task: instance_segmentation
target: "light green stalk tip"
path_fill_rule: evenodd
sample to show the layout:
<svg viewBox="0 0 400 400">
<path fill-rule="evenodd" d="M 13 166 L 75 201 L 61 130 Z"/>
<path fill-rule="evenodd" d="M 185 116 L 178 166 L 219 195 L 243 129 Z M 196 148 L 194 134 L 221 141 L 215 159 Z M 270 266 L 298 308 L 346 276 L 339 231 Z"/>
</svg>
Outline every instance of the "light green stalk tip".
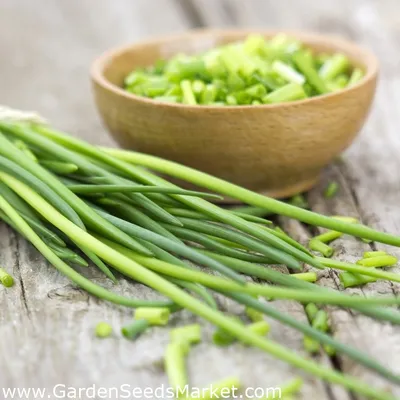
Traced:
<svg viewBox="0 0 400 400">
<path fill-rule="evenodd" d="M 308 272 L 304 273 L 297 273 L 291 274 L 291 276 L 304 281 L 313 283 L 316 282 L 318 277 L 316 273 L 314 272 Z"/>
<path fill-rule="evenodd" d="M 9 274 L 2 268 L 0 268 L 0 282 L 6 287 L 11 287 L 14 285 L 14 281 L 13 277 Z"/>
<path fill-rule="evenodd" d="M 167 347 L 164 358 L 164 364 L 165 370 L 167 374 L 169 383 L 171 388 L 175 391 L 177 397 L 184 392 L 187 386 L 188 382 L 186 366 L 186 357 L 187 351 L 186 347 L 179 342 L 172 342 L 167 345 Z"/>
<path fill-rule="evenodd" d="M 246 307 L 245 310 L 246 314 L 249 318 L 251 321 L 256 322 L 263 321 L 264 319 L 263 314 L 260 312 L 250 307 Z"/>
<path fill-rule="evenodd" d="M 191 324 L 193 325 L 188 325 L 181 327 L 175 328 L 170 331 L 170 338 L 172 342 L 185 342 L 190 345 L 195 344 L 201 342 L 201 326 L 198 324 Z"/>
<path fill-rule="evenodd" d="M 331 247 L 320 241 L 316 239 L 311 239 L 309 243 L 309 248 L 314 251 L 321 253 L 324 257 L 330 257 L 333 255 L 334 251 L 335 250 Z"/>
<path fill-rule="evenodd" d="M 144 320 L 148 321 L 152 325 L 165 325 L 168 323 L 170 315 L 170 310 L 167 308 L 137 308 L 134 314 L 134 318 L 137 320 Z"/>
<path fill-rule="evenodd" d="M 135 339 L 145 331 L 150 326 L 149 322 L 143 319 L 138 319 L 140 320 L 135 320 L 133 321 L 129 324 L 121 328 L 121 332 L 123 336 L 127 338 L 132 340 Z"/>
<path fill-rule="evenodd" d="M 281 397 L 291 395 L 297 394 L 301 389 L 303 385 L 303 380 L 300 378 L 296 378 L 294 379 L 283 386 L 281 388 Z"/>
<path fill-rule="evenodd" d="M 192 390 L 191 396 L 188 400 L 200 399 L 204 400 L 208 400 L 220 398 L 229 398 L 231 393 L 237 395 L 237 391 L 242 387 L 241 381 L 236 377 L 230 377 L 220 381 L 212 384 L 205 388 L 201 389 Z"/>
<path fill-rule="evenodd" d="M 395 265 L 398 261 L 399 260 L 395 257 L 390 255 L 385 255 L 381 256 L 377 256 L 368 258 L 364 258 L 356 262 L 359 266 L 360 265 L 367 267 L 387 267 Z"/>
<path fill-rule="evenodd" d="M 99 338 L 105 338 L 109 337 L 112 333 L 113 330 L 111 325 L 105 322 L 99 322 L 96 326 L 95 331 L 95 335 Z"/>
<path fill-rule="evenodd" d="M 355 287 L 363 285 L 369 283 L 376 282 L 378 278 L 376 278 L 364 275 L 351 273 L 352 272 L 343 272 L 339 274 L 339 278 L 344 288 Z"/>
<path fill-rule="evenodd" d="M 314 237 L 313 239 L 318 240 L 323 243 L 329 243 L 343 236 L 343 233 L 335 231 L 330 230 Z"/>
<path fill-rule="evenodd" d="M 368 252 L 364 252 L 363 257 L 364 258 L 369 258 L 381 256 L 384 256 L 389 255 L 384 251 L 370 251 Z"/>
</svg>

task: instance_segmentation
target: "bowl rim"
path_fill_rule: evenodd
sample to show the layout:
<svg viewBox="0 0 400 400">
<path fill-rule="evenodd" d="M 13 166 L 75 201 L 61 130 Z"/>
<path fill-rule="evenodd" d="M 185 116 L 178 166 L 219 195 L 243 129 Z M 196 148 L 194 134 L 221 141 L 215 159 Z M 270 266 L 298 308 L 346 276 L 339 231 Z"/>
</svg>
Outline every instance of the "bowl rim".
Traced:
<svg viewBox="0 0 400 400">
<path fill-rule="evenodd" d="M 360 87 L 376 79 L 379 71 L 379 63 L 377 58 L 372 51 L 354 42 L 337 35 L 327 34 L 322 34 L 317 32 L 280 29 L 259 29 L 255 28 L 239 29 L 209 29 L 193 29 L 182 33 L 159 36 L 152 37 L 148 39 L 113 48 L 103 53 L 93 61 L 90 70 L 90 74 L 93 81 L 105 89 L 112 92 L 117 95 L 124 97 L 128 100 L 133 100 L 150 105 L 167 107 L 176 109 L 180 108 L 196 110 L 230 111 L 234 110 L 259 109 L 298 106 L 304 104 L 308 104 L 331 98 L 337 98 L 345 94 L 355 91 Z M 248 35 L 253 33 L 260 34 L 267 36 L 272 36 L 281 33 L 298 38 L 302 41 L 310 40 L 322 43 L 329 43 L 333 47 L 345 49 L 345 52 L 350 55 L 355 55 L 355 59 L 365 60 L 364 63 L 366 72 L 362 79 L 351 87 L 346 87 L 340 90 L 304 99 L 287 102 L 270 104 L 251 105 L 233 105 L 229 106 L 225 105 L 220 107 L 211 105 L 192 105 L 180 103 L 172 103 L 157 101 L 151 98 L 136 95 L 127 91 L 123 88 L 110 82 L 104 75 L 104 69 L 114 57 L 121 55 L 136 48 L 145 47 L 151 45 L 168 43 L 184 39 L 212 36 Z"/>
</svg>

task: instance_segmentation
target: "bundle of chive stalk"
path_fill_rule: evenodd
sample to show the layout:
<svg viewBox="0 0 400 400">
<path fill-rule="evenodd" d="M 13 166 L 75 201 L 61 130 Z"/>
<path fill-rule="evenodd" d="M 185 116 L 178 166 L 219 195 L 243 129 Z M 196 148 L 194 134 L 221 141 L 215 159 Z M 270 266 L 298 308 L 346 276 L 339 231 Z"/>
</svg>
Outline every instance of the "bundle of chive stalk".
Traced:
<svg viewBox="0 0 400 400">
<path fill-rule="evenodd" d="M 399 305 L 400 299 L 394 296 L 362 297 L 337 292 L 270 268 L 269 264 L 285 265 L 293 272 L 301 272 L 302 263 L 316 269 L 333 268 L 374 278 L 400 282 L 397 274 L 362 265 L 351 264 L 313 255 L 309 250 L 259 217 L 241 212 L 226 210 L 205 200 L 216 195 L 184 190 L 151 172 L 156 171 L 184 180 L 213 192 L 235 198 L 264 212 L 287 216 L 306 223 L 378 242 L 400 246 L 400 237 L 376 231 L 365 226 L 322 215 L 263 196 L 206 174 L 153 156 L 115 149 L 99 148 L 59 132 L 44 124 L 11 121 L 0 121 L 0 218 L 31 242 L 54 267 L 76 284 L 93 295 L 116 304 L 136 308 L 169 308 L 172 313 L 184 308 L 212 323 L 231 337 L 262 350 L 325 381 L 341 385 L 354 392 L 370 398 L 382 400 L 395 399 L 391 394 L 371 387 L 364 382 L 306 358 L 246 327 L 243 323 L 220 311 L 213 296 L 215 292 L 291 327 L 333 352 L 346 356 L 395 383 L 400 383 L 400 377 L 362 352 L 338 341 L 330 335 L 323 315 L 318 316 L 319 325 L 302 323 L 276 309 L 272 303 L 274 299 L 296 300 L 305 305 L 312 303 L 319 307 L 326 305 L 341 307 L 393 324 L 400 324 L 400 313 L 395 309 L 384 307 Z M 91 260 L 111 281 L 117 282 L 114 270 L 166 296 L 165 300 L 145 300 L 121 296 L 96 284 L 73 268 L 70 264 L 85 264 Z M 257 277 L 267 282 L 263 284 L 249 282 L 247 277 Z M 259 301 L 261 296 L 271 302 Z M 207 268 L 200 271 L 196 265 Z M 312 318 L 317 319 L 318 310 Z"/>
<path fill-rule="evenodd" d="M 301 42 L 284 34 L 280 34 L 270 39 L 266 39 L 261 35 L 254 34 L 248 36 L 244 41 L 227 44 L 193 56 L 179 54 L 168 60 L 160 60 L 152 66 L 134 70 L 126 78 L 124 84 L 126 90 L 134 94 L 151 98 L 162 102 L 219 106 L 256 105 L 277 103 L 298 100 L 339 90 L 354 85 L 363 77 L 364 71 L 358 67 L 352 67 L 348 58 L 343 54 L 315 54 Z"/>
</svg>

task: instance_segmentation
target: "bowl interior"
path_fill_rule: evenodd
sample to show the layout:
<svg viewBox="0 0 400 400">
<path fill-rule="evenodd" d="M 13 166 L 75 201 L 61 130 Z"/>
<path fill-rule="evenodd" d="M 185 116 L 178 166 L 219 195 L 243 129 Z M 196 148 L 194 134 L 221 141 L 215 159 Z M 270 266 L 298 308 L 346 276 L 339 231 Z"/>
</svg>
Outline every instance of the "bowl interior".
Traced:
<svg viewBox="0 0 400 400">
<path fill-rule="evenodd" d="M 95 65 L 96 73 L 101 75 L 108 82 L 122 89 L 124 79 L 130 72 L 136 68 L 152 65 L 159 59 L 167 59 L 179 53 L 189 54 L 189 55 L 203 52 L 214 47 L 228 43 L 242 40 L 251 33 L 260 33 L 268 39 L 283 31 L 273 31 L 269 32 L 252 30 L 253 31 L 199 31 L 143 42 L 112 51 L 103 55 Z M 352 43 L 337 37 L 309 33 L 289 32 L 283 32 L 302 41 L 316 53 L 325 52 L 329 53 L 340 52 L 348 56 L 353 66 L 362 67 L 366 72 L 365 80 L 377 68 L 376 61 L 372 54 Z"/>
</svg>

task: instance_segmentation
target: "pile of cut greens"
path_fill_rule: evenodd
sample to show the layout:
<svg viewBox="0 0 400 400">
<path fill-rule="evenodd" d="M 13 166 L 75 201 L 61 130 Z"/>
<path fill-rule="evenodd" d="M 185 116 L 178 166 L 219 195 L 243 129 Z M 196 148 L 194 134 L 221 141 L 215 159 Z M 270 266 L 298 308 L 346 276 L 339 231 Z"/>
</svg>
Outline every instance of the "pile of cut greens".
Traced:
<svg viewBox="0 0 400 400">
<path fill-rule="evenodd" d="M 384 307 L 399 305 L 400 299 L 394 296 L 364 297 L 344 294 L 272 269 L 269 264 L 286 266 L 293 272 L 301 272 L 303 263 L 317 269 L 334 268 L 379 279 L 400 282 L 398 274 L 361 265 L 351 264 L 313 255 L 310 251 L 262 218 L 240 211 L 226 210 L 205 200 L 216 195 L 184 190 L 155 174 L 151 170 L 179 178 L 216 193 L 234 198 L 257 208 L 260 214 L 274 213 L 365 239 L 400 246 L 400 237 L 376 231 L 365 226 L 322 215 L 263 196 L 206 174 L 156 157 L 123 150 L 99 148 L 54 130 L 47 125 L 3 120 L 0 124 L 0 218 L 31 242 L 53 266 L 77 285 L 97 297 L 126 307 L 168 307 L 172 313 L 184 308 L 205 319 L 238 340 L 256 347 L 325 381 L 341 385 L 354 392 L 373 399 L 395 399 L 391 394 L 371 387 L 364 382 L 306 358 L 247 328 L 243 323 L 220 311 L 213 295 L 218 293 L 295 329 L 322 347 L 347 357 L 393 382 L 400 383 L 400 377 L 364 353 L 334 339 L 326 329 L 318 329 L 317 325 L 300 322 L 273 307 L 273 299 L 296 300 L 303 304 L 328 305 L 347 308 L 375 319 L 400 325 L 400 313 L 394 308 Z M 74 269 L 73 264 L 86 265 L 88 259 L 113 281 L 117 282 L 114 270 L 165 295 L 165 300 L 145 300 L 121 296 L 93 282 Z M 264 284 L 249 282 L 248 277 L 264 279 Z M 269 300 L 260 302 L 259 296 Z M 199 270 L 196 265 L 207 268 Z"/>
</svg>

